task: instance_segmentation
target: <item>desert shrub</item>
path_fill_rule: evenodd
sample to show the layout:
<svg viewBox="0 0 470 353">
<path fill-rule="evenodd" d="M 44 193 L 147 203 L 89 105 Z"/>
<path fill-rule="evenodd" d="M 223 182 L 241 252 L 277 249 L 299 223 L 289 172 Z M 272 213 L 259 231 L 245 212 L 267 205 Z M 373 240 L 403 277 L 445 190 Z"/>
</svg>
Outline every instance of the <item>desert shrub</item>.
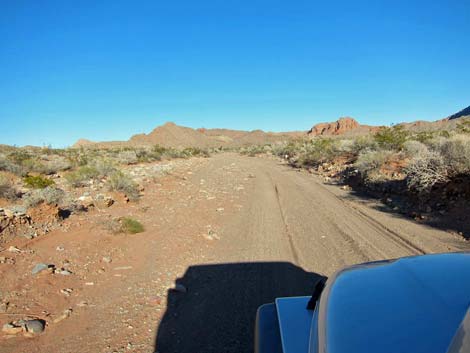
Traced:
<svg viewBox="0 0 470 353">
<path fill-rule="evenodd" d="M 447 168 L 441 155 L 437 152 L 428 150 L 423 144 L 419 149 L 415 151 L 412 158 L 406 168 L 405 167 L 406 179 L 408 188 L 422 192 L 428 191 L 436 184 L 445 182 L 448 178 Z"/>
<path fill-rule="evenodd" d="M 124 193 L 129 199 L 134 200 L 138 199 L 139 195 L 139 191 L 138 186 L 129 176 L 120 171 L 116 171 L 109 176 L 108 183 L 109 189 L 113 191 L 118 191 Z"/>
<path fill-rule="evenodd" d="M 338 146 L 336 141 L 332 139 L 328 138 L 317 138 L 308 143 L 304 145 L 303 151 L 299 156 L 298 162 L 303 166 L 317 166 L 323 163 L 331 161 L 333 158 L 339 154 Z"/>
<path fill-rule="evenodd" d="M 402 150 L 404 143 L 408 140 L 409 132 L 405 130 L 403 126 L 398 125 L 391 127 L 386 127 L 381 129 L 374 135 L 374 139 L 381 148 L 385 149 L 398 150 Z"/>
<path fill-rule="evenodd" d="M 120 151 L 116 156 L 118 163 L 123 164 L 129 165 L 131 164 L 135 164 L 138 162 L 138 158 L 136 152 L 133 150 L 123 150 L 125 151 Z"/>
<path fill-rule="evenodd" d="M 145 230 L 143 225 L 137 220 L 130 217 L 120 217 L 122 218 L 117 218 L 107 221 L 103 224 L 105 229 L 113 234 L 125 233 L 130 234 L 134 234 L 142 232 Z"/>
<path fill-rule="evenodd" d="M 195 147 L 189 147 L 191 148 L 186 148 L 181 152 L 188 157 L 210 157 L 210 154 L 208 150 Z"/>
<path fill-rule="evenodd" d="M 23 178 L 24 184 L 28 187 L 38 189 L 43 189 L 54 184 L 54 181 L 40 175 L 35 176 L 31 175 L 29 175 Z"/>
<path fill-rule="evenodd" d="M 65 192 L 61 189 L 49 186 L 43 189 L 35 190 L 27 194 L 23 198 L 23 202 L 26 207 L 33 207 L 38 205 L 42 203 L 53 204 L 58 205 L 63 200 L 65 196 Z"/>
<path fill-rule="evenodd" d="M 356 162 L 355 163 L 355 167 L 361 174 L 366 181 L 375 181 L 381 179 L 380 169 L 390 158 L 394 153 L 390 151 L 386 150 L 379 150 L 377 151 L 366 151 L 360 154 Z"/>
<path fill-rule="evenodd" d="M 140 233 L 144 231 L 144 226 L 137 220 L 130 217 L 124 217 L 120 220 L 121 222 L 121 228 L 124 233 L 133 234 Z"/>
<path fill-rule="evenodd" d="M 470 134 L 470 119 L 466 118 L 468 119 L 466 119 L 457 125 L 457 130 L 461 133 L 466 134 Z"/>
<path fill-rule="evenodd" d="M 165 150 L 164 155 L 167 158 L 187 158 L 187 155 L 184 154 L 182 150 L 173 148 L 169 148 Z"/>
<path fill-rule="evenodd" d="M 104 158 L 101 158 L 94 160 L 92 164 L 90 166 L 96 170 L 96 176 L 93 177 L 105 177 L 110 175 L 116 171 L 117 170 L 115 166 L 111 161 L 111 160 Z"/>
<path fill-rule="evenodd" d="M 470 136 L 466 135 L 456 135 L 448 139 L 442 139 L 439 144 L 437 144 L 436 148 L 440 153 L 444 159 L 448 169 L 451 174 L 466 174 L 470 173 Z"/>
<path fill-rule="evenodd" d="M 81 149 L 68 149 L 65 154 L 66 154 L 66 158 L 70 163 L 73 167 L 78 167 L 87 165 L 89 163 L 90 153 L 92 153 L 88 151 L 83 148 L 79 148 Z"/>
<path fill-rule="evenodd" d="M 69 160 L 68 161 L 66 157 L 56 156 L 51 159 L 43 162 L 43 173 L 46 174 L 55 174 L 61 171 L 69 170 L 71 168 L 71 164 Z"/>
<path fill-rule="evenodd" d="M 240 154 L 245 155 L 252 157 L 262 154 L 266 152 L 264 146 L 257 145 L 253 145 L 253 146 L 244 147 L 240 149 Z"/>
<path fill-rule="evenodd" d="M 2 173 L 0 173 L 0 198 L 2 198 L 10 200 L 15 200 L 17 197 L 17 192 L 14 187 L 10 179 L 7 175 L 5 175 Z"/>
<path fill-rule="evenodd" d="M 76 187 L 85 186 L 89 181 L 98 177 L 100 173 L 99 172 L 95 167 L 86 165 L 88 166 L 83 166 L 79 168 L 75 171 L 69 173 L 65 175 L 66 180 L 73 186 Z"/>
<path fill-rule="evenodd" d="M 428 147 L 423 143 L 418 141 L 412 140 L 405 142 L 403 146 L 404 151 L 410 156 L 412 157 L 419 154 L 428 152 Z"/>
<path fill-rule="evenodd" d="M 302 141 L 288 141 L 290 142 L 285 142 L 279 143 L 272 145 L 272 153 L 277 156 L 283 158 L 289 159 L 294 157 L 300 152 L 301 146 L 304 142 Z"/>
<path fill-rule="evenodd" d="M 419 142 L 424 143 L 435 138 L 437 133 L 436 132 L 428 131 L 422 131 L 413 136 L 413 140 L 414 139 Z"/>
</svg>

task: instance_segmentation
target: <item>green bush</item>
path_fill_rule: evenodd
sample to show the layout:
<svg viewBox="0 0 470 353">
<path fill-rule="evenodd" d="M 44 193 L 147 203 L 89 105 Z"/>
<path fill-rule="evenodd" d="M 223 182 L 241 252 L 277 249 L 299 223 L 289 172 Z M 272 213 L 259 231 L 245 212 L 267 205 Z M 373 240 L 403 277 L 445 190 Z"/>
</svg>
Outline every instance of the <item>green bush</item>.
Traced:
<svg viewBox="0 0 470 353">
<path fill-rule="evenodd" d="M 311 167 L 319 166 L 323 163 L 327 162 L 332 161 L 334 157 L 338 155 L 337 141 L 330 138 L 314 138 L 310 143 L 305 146 L 305 150 L 299 157 L 299 162 L 302 166 Z"/>
<path fill-rule="evenodd" d="M 143 225 L 137 220 L 130 217 L 124 217 L 120 220 L 121 226 L 121 228 L 122 232 L 130 234 L 134 234 L 143 232 L 145 230 Z"/>
<path fill-rule="evenodd" d="M 54 181 L 45 177 L 39 175 L 37 176 L 26 176 L 23 180 L 26 186 L 32 188 L 39 189 L 43 189 L 54 184 Z"/>
<path fill-rule="evenodd" d="M 399 125 L 395 125 L 397 126 L 383 128 L 377 132 L 374 136 L 375 140 L 380 147 L 386 149 L 397 150 L 399 151 L 403 149 L 403 145 L 407 140 L 409 136 L 409 132 L 405 130 L 403 126 Z"/>
<path fill-rule="evenodd" d="M 100 173 L 95 167 L 86 165 L 88 166 L 83 166 L 76 170 L 65 175 L 66 180 L 73 186 L 76 187 L 85 186 L 89 181 L 94 179 L 98 177 Z"/>
</svg>

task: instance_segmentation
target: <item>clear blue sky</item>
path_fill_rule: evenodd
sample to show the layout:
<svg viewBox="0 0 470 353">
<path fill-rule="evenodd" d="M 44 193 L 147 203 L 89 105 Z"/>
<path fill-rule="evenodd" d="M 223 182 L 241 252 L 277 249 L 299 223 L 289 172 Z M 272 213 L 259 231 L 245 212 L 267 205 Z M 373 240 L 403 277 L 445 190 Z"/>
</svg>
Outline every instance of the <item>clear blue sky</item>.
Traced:
<svg viewBox="0 0 470 353">
<path fill-rule="evenodd" d="M 303 1 L 249 0 L 127 1 L 1 0 L 0 5 L 0 143 L 65 146 L 82 137 L 94 140 L 128 139 L 134 133 L 147 132 L 166 121 L 193 127 L 222 127 L 239 129 L 290 130 L 307 130 L 315 123 L 347 115 L 369 124 L 387 124 L 418 119 L 431 120 L 442 118 L 470 104 L 470 1 L 396 1 Z"/>
</svg>

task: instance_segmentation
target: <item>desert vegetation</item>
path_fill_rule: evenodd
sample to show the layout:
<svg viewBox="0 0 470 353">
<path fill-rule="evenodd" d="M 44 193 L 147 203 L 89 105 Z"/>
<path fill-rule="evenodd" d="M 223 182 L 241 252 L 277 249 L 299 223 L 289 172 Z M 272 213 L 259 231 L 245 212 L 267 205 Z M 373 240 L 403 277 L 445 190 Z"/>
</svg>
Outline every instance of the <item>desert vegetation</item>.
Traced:
<svg viewBox="0 0 470 353">
<path fill-rule="evenodd" d="M 110 207 L 116 198 L 120 198 L 126 202 L 137 202 L 143 190 L 141 177 L 134 173 L 134 169 L 142 170 L 146 164 L 161 161 L 164 166 L 166 160 L 196 157 L 208 157 L 212 151 L 198 148 L 187 148 L 181 149 L 169 148 L 156 145 L 149 147 L 94 148 L 76 148 L 60 149 L 32 147 L 19 148 L 11 146 L 0 146 L 0 217 L 5 218 L 0 228 L 2 238 L 7 234 L 5 230 L 10 229 L 12 234 L 23 233 L 38 235 L 51 229 L 51 220 L 44 221 L 45 226 L 41 227 L 41 216 L 33 220 L 29 215 L 36 208 L 47 208 L 47 212 L 36 212 L 36 216 L 52 212 L 56 213 L 54 218 L 58 223 L 61 218 L 74 213 L 87 211 L 91 207 Z M 131 233 L 140 231 L 138 225 L 130 219 L 122 219 L 119 224 L 123 231 Z M 165 168 L 152 167 L 152 173 L 157 173 Z M 35 223 L 40 229 L 33 229 Z"/>
<path fill-rule="evenodd" d="M 393 195 L 399 195 L 415 201 L 408 204 L 415 209 L 437 209 L 443 213 L 447 207 L 446 203 L 455 203 L 468 200 L 470 196 L 469 184 L 470 180 L 470 119 L 465 119 L 453 130 L 417 131 L 407 130 L 401 125 L 382 128 L 374 133 L 351 137 L 338 136 L 303 138 L 275 144 L 245 148 L 240 153 L 251 156 L 267 153 L 280 157 L 296 168 L 303 168 L 320 173 L 328 179 L 335 178 L 346 184 L 374 193 L 386 199 Z"/>
</svg>

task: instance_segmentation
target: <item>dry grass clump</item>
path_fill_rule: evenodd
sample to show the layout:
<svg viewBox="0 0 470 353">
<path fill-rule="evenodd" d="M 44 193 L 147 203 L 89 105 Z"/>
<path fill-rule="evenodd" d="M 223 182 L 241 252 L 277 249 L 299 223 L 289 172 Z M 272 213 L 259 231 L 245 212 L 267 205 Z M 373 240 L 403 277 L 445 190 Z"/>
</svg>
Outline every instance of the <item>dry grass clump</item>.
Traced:
<svg viewBox="0 0 470 353">
<path fill-rule="evenodd" d="M 109 232 L 113 234 L 118 234 L 122 233 L 129 234 L 135 234 L 139 233 L 144 232 L 145 228 L 139 221 L 131 217 L 119 217 L 121 218 L 112 219 L 104 223 L 104 228 Z"/>
<path fill-rule="evenodd" d="M 95 167 L 89 165 L 85 165 L 65 175 L 66 180 L 74 187 L 82 187 L 88 185 L 90 181 L 98 177 L 100 173 Z"/>
<path fill-rule="evenodd" d="M 108 183 L 109 189 L 112 191 L 118 191 L 123 193 L 131 200 L 137 200 L 139 196 L 139 192 L 138 185 L 127 175 L 120 171 L 116 171 L 109 176 Z"/>
<path fill-rule="evenodd" d="M 18 194 L 11 180 L 8 176 L 8 175 L 4 173 L 0 173 L 0 198 L 3 198 L 9 200 L 15 200 L 18 198 Z"/>
<path fill-rule="evenodd" d="M 34 207 L 42 203 L 50 204 L 59 205 L 66 196 L 65 192 L 61 189 L 49 186 L 43 189 L 34 190 L 30 192 L 23 197 L 23 203 L 27 208 Z"/>
</svg>

